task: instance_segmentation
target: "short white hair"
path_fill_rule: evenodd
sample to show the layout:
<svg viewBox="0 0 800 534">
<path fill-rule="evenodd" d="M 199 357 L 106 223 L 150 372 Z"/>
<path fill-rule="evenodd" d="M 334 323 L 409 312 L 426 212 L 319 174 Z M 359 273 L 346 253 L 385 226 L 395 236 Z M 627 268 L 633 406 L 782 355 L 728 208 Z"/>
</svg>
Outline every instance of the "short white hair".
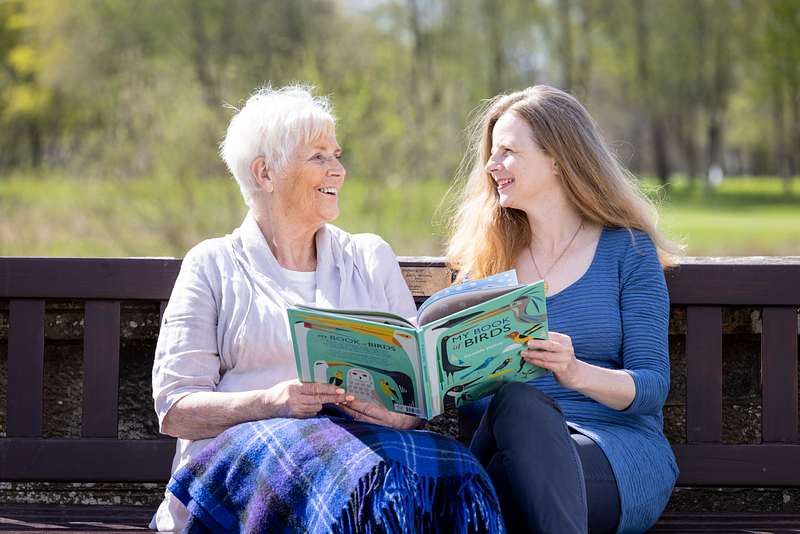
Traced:
<svg viewBox="0 0 800 534">
<path fill-rule="evenodd" d="M 257 180 L 251 170 L 252 162 L 259 157 L 264 157 L 268 168 L 277 177 L 285 177 L 291 165 L 295 147 L 335 135 L 336 119 L 328 96 L 316 95 L 317 88 L 309 84 L 296 83 L 276 90 L 269 84 L 260 88 L 249 97 L 244 106 L 237 110 L 230 122 L 224 139 L 220 144 L 220 155 L 238 184 L 247 205 L 252 208 L 261 191 Z"/>
</svg>

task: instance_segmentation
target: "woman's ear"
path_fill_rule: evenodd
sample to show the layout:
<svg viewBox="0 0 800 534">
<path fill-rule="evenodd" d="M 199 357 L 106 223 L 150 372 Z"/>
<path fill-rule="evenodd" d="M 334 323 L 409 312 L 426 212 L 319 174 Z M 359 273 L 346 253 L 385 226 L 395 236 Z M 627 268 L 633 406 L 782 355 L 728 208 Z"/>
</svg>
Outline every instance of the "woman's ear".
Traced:
<svg viewBox="0 0 800 534">
<path fill-rule="evenodd" d="M 264 157 L 259 157 L 254 159 L 251 165 L 251 171 L 261 189 L 269 193 L 273 192 L 274 186 L 274 182 Z"/>
</svg>

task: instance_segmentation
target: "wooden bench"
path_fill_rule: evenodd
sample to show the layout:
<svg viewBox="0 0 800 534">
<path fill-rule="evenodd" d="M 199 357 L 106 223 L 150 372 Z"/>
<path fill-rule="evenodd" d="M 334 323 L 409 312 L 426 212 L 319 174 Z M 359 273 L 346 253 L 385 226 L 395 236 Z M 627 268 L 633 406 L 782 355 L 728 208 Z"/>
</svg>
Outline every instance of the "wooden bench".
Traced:
<svg viewBox="0 0 800 534">
<path fill-rule="evenodd" d="M 180 266 L 180 260 L 145 258 L 113 259 L 45 258 L 0 258 L 0 376 L 3 352 L 7 353 L 6 421 L 0 421 L 0 486 L 24 483 L 157 483 L 161 489 L 168 479 L 175 444 L 173 438 L 139 439 L 119 438 L 121 308 L 129 301 L 148 301 L 162 314 Z M 674 317 L 685 322 L 685 334 L 671 331 L 671 352 L 685 358 L 685 370 L 673 369 L 673 387 L 685 387 L 685 405 L 676 409 L 685 415 L 685 433 L 671 440 L 681 473 L 677 483 L 679 488 L 785 488 L 790 501 L 800 485 L 800 445 L 798 439 L 798 307 L 800 303 L 800 258 L 724 259 L 689 259 L 666 274 Z M 83 301 L 82 423 L 79 437 L 50 439 L 43 436 L 44 355 L 46 306 L 61 301 Z M 760 361 L 760 438 L 758 443 L 723 443 L 723 400 L 727 386 L 723 382 L 723 310 L 729 307 L 753 307 L 760 319 L 761 340 Z M 145 528 L 154 506 L 65 506 L 37 503 L 35 497 L 23 503 L 0 502 L 0 531 L 115 531 Z M 800 507 L 789 512 L 672 510 L 665 513 L 651 532 L 800 532 Z M 401 258 L 401 266 L 417 301 L 448 284 L 451 277 L 440 258 Z M 458 438 L 467 442 L 477 422 L 460 417 Z M 152 406 L 148 385 L 134 402 Z M 7 334 L 3 322 L 3 303 L 7 303 Z"/>
</svg>

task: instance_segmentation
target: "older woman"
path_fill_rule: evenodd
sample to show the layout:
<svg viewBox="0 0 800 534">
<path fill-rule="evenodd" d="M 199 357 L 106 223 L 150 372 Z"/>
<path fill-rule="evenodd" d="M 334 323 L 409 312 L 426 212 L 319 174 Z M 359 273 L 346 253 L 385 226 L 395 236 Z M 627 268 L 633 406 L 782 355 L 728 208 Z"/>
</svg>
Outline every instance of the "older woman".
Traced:
<svg viewBox="0 0 800 534">
<path fill-rule="evenodd" d="M 267 87 L 255 93 L 231 120 L 221 152 L 250 209 L 241 227 L 228 236 L 203 242 L 187 254 L 163 319 L 153 372 L 153 395 L 162 432 L 179 438 L 170 485 L 150 528 L 166 531 L 278 531 L 301 532 L 397 531 L 421 521 L 451 522 L 480 529 L 502 530 L 496 498 L 480 466 L 461 445 L 431 433 L 403 430 L 415 427 L 420 419 L 389 412 L 358 400 L 333 384 L 299 383 L 285 308 L 296 303 L 339 308 L 380 308 L 411 317 L 416 309 L 390 247 L 374 234 L 351 235 L 327 224 L 338 216 L 338 196 L 345 177 L 329 102 L 298 85 L 277 90 Z M 463 507 L 477 501 L 480 511 L 477 519 Z"/>
<path fill-rule="evenodd" d="M 462 410 L 482 419 L 470 448 L 488 469 L 500 500 L 507 529 L 516 532 L 644 532 L 656 521 L 665 506 L 677 476 L 676 462 L 662 431 L 662 407 L 669 389 L 667 338 L 669 303 L 662 268 L 680 248 L 661 236 L 655 224 L 653 206 L 635 186 L 606 145 L 586 110 L 569 94 L 543 85 L 493 99 L 474 124 L 473 166 L 454 217 L 454 228 L 446 255 L 459 272 L 459 278 L 488 276 L 515 267 L 521 282 L 545 281 L 550 339 L 529 341 L 522 357 L 553 372 L 528 383 L 509 384 L 494 396 Z"/>
</svg>

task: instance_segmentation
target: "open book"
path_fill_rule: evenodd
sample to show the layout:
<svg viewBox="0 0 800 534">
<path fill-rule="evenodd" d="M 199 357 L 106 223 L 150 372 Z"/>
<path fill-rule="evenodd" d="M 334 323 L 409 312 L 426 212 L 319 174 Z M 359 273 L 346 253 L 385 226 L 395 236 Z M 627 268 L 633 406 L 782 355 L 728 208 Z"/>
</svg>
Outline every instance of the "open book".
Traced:
<svg viewBox="0 0 800 534">
<path fill-rule="evenodd" d="M 518 285 L 514 270 L 491 277 L 471 281 L 439 291 L 421 305 L 416 318 L 417 326 L 410 320 L 391 313 L 374 310 L 340 310 L 295 306 L 287 309 L 300 381 L 334 383 L 357 398 L 397 412 L 429 419 L 445 411 L 472 402 L 495 392 L 506 383 L 513 381 L 528 381 L 550 372 L 526 362 L 520 355 L 526 341 L 532 338 L 546 339 L 549 334 L 543 281 L 528 285 Z"/>
</svg>

